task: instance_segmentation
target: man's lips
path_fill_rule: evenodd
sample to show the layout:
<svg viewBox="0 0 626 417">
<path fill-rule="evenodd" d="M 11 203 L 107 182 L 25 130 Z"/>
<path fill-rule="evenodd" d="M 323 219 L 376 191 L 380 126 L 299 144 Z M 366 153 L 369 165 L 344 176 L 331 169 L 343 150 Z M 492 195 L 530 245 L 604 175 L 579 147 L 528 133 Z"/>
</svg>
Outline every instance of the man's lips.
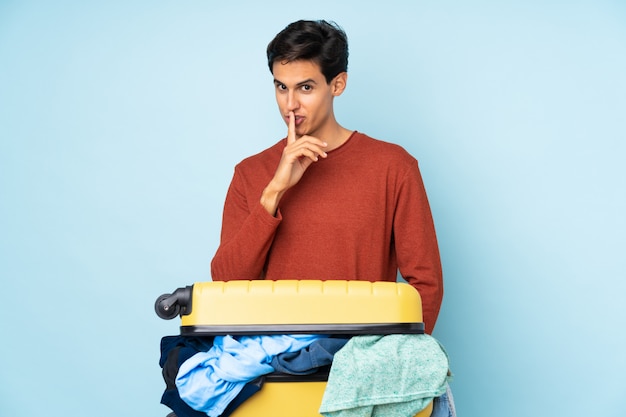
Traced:
<svg viewBox="0 0 626 417">
<path fill-rule="evenodd" d="M 296 115 L 294 121 L 296 126 L 300 125 L 304 120 L 305 118 L 304 116 L 300 116 Z M 289 123 L 290 119 L 289 115 L 288 114 L 285 118 L 286 122 Z"/>
</svg>

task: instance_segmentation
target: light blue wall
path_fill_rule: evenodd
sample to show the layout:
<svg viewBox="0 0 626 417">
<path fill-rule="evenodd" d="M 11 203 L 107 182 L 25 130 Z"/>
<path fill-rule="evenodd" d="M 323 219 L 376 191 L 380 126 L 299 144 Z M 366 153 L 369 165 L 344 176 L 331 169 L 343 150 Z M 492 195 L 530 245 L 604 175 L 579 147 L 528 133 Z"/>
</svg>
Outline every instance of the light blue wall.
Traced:
<svg viewBox="0 0 626 417">
<path fill-rule="evenodd" d="M 278 30 L 299 17 L 337 20 L 347 30 L 351 43 L 349 90 L 337 102 L 337 116 L 346 127 L 401 144 L 420 160 L 438 230 L 446 281 L 446 295 L 436 334 L 448 349 L 456 377 L 453 385 L 460 416 L 622 416 L 626 407 L 625 311 L 626 115 L 626 4 L 621 1 L 368 1 L 266 2 L 152 1 L 6 1 L 0 1 L 0 278 L 2 286 L 0 416 L 164 416 L 168 410 L 158 403 L 164 386 L 158 365 L 160 336 L 177 333 L 177 323 L 162 321 L 153 313 L 154 298 L 179 286 L 209 279 L 209 264 L 218 242 L 223 199 L 235 162 L 275 142 L 286 133 L 274 103 L 271 79 L 264 62 L 265 45 Z"/>
</svg>

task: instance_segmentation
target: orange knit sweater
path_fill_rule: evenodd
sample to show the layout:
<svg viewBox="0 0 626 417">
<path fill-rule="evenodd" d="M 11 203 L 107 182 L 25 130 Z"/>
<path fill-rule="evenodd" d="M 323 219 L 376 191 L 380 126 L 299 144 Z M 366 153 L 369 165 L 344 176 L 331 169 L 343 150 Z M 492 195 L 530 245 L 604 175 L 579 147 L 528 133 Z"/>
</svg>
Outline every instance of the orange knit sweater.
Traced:
<svg viewBox="0 0 626 417">
<path fill-rule="evenodd" d="M 212 279 L 225 281 L 240 279 L 340 279 L 378 281 L 397 281 L 397 270 L 421 294 L 426 332 L 432 333 L 441 304 L 443 293 L 442 273 L 435 231 L 429 205 L 416 160 L 399 146 L 371 138 L 356 131 L 347 142 L 310 166 L 299 183 L 286 192 L 280 202 L 276 217 L 270 216 L 260 203 L 261 193 L 273 176 L 286 143 L 284 139 L 262 152 L 246 159 L 237 165 L 225 201 L 220 245 L 211 263 Z"/>
</svg>

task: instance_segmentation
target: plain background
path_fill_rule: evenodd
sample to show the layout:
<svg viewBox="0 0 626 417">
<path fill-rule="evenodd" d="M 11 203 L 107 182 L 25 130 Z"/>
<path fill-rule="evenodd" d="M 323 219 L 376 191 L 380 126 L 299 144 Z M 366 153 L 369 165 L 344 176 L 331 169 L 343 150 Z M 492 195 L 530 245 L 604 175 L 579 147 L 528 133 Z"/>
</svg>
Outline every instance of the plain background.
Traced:
<svg viewBox="0 0 626 417">
<path fill-rule="evenodd" d="M 448 348 L 455 377 L 453 387 L 460 416 L 623 416 L 626 405 L 625 267 L 626 3 L 620 0 L 542 1 L 317 1 L 304 4 L 282 1 L 1 1 L 0 6 L 0 271 L 2 302 L 0 356 L 0 416 L 165 416 L 169 410 L 158 403 L 164 386 L 158 365 L 160 337 L 178 332 L 178 322 L 159 320 L 152 309 L 157 296 L 183 285 L 210 279 L 209 264 L 218 244 L 223 199 L 236 162 L 269 146 L 287 133 L 274 102 L 272 81 L 263 55 L 268 41 L 289 22 L 302 18 L 335 20 L 349 33 L 351 51 L 348 90 L 336 102 L 337 116 L 344 126 L 402 145 L 419 160 L 438 231 L 447 290 L 435 335 Z"/>
</svg>

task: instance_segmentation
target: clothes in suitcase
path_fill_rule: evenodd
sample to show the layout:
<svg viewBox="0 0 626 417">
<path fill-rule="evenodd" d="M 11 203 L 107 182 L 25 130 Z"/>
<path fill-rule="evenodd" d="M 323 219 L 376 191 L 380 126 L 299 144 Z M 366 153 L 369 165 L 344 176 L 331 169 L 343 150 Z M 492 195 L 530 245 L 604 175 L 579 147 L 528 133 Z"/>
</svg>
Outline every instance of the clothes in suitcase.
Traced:
<svg viewBox="0 0 626 417">
<path fill-rule="evenodd" d="M 327 281 L 305 280 L 201 282 L 158 297 L 155 307 L 158 315 L 166 319 L 181 316 L 180 336 L 182 345 L 195 341 L 210 345 L 215 337 L 243 338 L 248 336 L 299 335 L 318 335 L 322 338 L 343 339 L 366 336 L 409 335 L 422 335 L 424 331 L 420 296 L 412 286 L 402 283 L 333 280 Z M 320 408 L 328 382 L 329 366 L 323 367 L 297 375 L 274 371 L 247 385 L 244 393 L 227 412 L 231 417 L 320 417 Z M 430 398 L 415 416 L 428 417 L 433 407 Z M 162 357 L 160 362 L 165 363 L 168 359 Z M 281 366 L 277 360 L 274 365 Z"/>
</svg>

